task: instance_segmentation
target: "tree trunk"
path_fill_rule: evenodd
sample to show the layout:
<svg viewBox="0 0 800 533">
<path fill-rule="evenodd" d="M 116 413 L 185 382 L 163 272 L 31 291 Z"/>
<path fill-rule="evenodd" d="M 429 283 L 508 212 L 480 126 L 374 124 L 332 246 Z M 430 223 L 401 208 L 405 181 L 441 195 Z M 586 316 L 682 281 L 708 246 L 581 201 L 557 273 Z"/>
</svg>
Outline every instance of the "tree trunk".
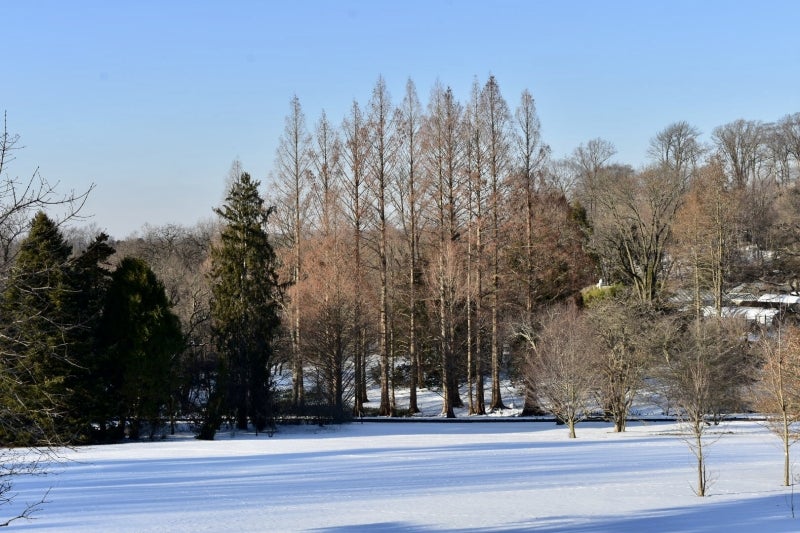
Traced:
<svg viewBox="0 0 800 533">
<path fill-rule="evenodd" d="M 790 439 L 792 434 L 791 427 L 786 411 L 784 409 L 783 416 L 783 436 L 784 468 L 784 486 L 791 486 L 790 467 L 790 447 L 792 443 Z"/>
</svg>

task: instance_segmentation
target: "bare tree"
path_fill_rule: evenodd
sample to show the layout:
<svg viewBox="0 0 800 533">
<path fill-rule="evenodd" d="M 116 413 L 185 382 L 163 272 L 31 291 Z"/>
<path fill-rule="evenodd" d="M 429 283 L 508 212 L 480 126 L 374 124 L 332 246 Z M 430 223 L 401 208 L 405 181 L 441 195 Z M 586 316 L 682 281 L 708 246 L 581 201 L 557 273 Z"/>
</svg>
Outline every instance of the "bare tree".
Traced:
<svg viewBox="0 0 800 533">
<path fill-rule="evenodd" d="M 408 331 L 407 348 L 410 366 L 409 401 L 409 414 L 418 413 L 417 394 L 420 372 L 419 350 L 417 333 L 419 308 L 421 301 L 419 286 L 422 278 L 420 242 L 422 229 L 422 218 L 430 180 L 426 180 L 422 171 L 423 142 L 422 138 L 423 112 L 413 81 L 409 79 L 406 84 L 405 94 L 397 116 L 396 124 L 399 140 L 397 177 L 394 189 L 396 192 L 393 203 L 400 218 L 407 248 Z"/>
<path fill-rule="evenodd" d="M 753 409 L 765 416 L 767 427 L 781 440 L 784 458 L 783 473 L 783 484 L 790 487 L 792 481 L 791 474 L 790 447 L 800 438 L 797 427 L 800 422 L 800 329 L 796 326 L 780 325 L 773 330 L 762 329 L 758 345 L 758 352 L 761 364 L 758 369 L 758 376 L 753 385 Z"/>
<path fill-rule="evenodd" d="M 700 169 L 692 183 L 684 202 L 677 213 L 674 226 L 675 244 L 671 253 L 689 268 L 690 281 L 689 286 L 693 288 L 695 309 L 695 314 L 701 317 L 703 304 L 702 291 L 710 291 L 713 295 L 713 304 L 718 316 L 722 315 L 723 295 L 723 288 L 729 277 L 733 262 L 733 256 L 737 243 L 738 201 L 738 192 L 730 190 L 721 161 L 717 158 L 712 158 L 709 163 Z"/>
<path fill-rule="evenodd" d="M 458 378 L 456 374 L 456 328 L 458 311 L 457 292 L 459 261 L 460 218 L 461 176 L 460 170 L 461 138 L 459 130 L 462 110 L 450 89 L 437 84 L 432 91 L 427 122 L 427 163 L 429 175 L 433 176 L 434 214 L 436 269 L 435 279 L 432 286 L 437 288 L 436 300 L 438 305 L 438 337 L 441 362 L 443 397 L 442 415 L 454 417 L 453 408 L 462 404 L 458 392 Z"/>
<path fill-rule="evenodd" d="M 529 91 L 525 90 L 522 94 L 520 103 L 515 112 L 516 127 L 515 146 L 516 175 L 524 195 L 525 243 L 525 309 L 528 319 L 532 316 L 536 291 L 533 277 L 534 269 L 534 216 L 535 198 L 537 187 L 537 179 L 543 186 L 543 167 L 549 154 L 550 148 L 541 141 L 541 126 L 536 110 L 534 100 Z"/>
<path fill-rule="evenodd" d="M 667 385 L 669 394 L 677 409 L 677 414 L 687 434 L 685 440 L 697 462 L 697 484 L 694 490 L 698 496 L 706 496 L 711 480 L 706 461 L 706 448 L 709 443 L 708 434 L 713 422 L 718 422 L 723 414 L 742 408 L 744 388 L 749 384 L 753 374 L 752 359 L 748 357 L 748 348 L 743 325 L 736 320 L 714 317 L 703 319 L 684 320 L 670 317 L 658 328 L 663 334 L 659 345 L 654 348 L 663 357 L 662 378 Z"/>
<path fill-rule="evenodd" d="M 779 187 L 784 187 L 792 183 L 797 162 L 797 158 L 793 154 L 793 143 L 797 142 L 793 137 L 795 133 L 793 128 L 791 114 L 777 122 L 764 125 L 764 139 L 763 143 L 764 157 L 764 166 L 767 172 L 777 183 Z"/>
<path fill-rule="evenodd" d="M 602 300 L 588 311 L 588 321 L 597 343 L 598 399 L 605 412 L 614 421 L 614 431 L 619 432 L 625 431 L 628 416 L 633 402 L 642 386 L 647 371 L 651 368 L 649 352 L 640 340 L 650 321 L 646 309 L 633 302 L 610 299 Z"/>
<path fill-rule="evenodd" d="M 502 245 L 500 239 L 501 213 L 504 203 L 505 188 L 510 170 L 510 142 L 509 131 L 510 113 L 506 102 L 500 92 L 499 86 L 494 76 L 490 76 L 481 93 L 481 108 L 483 116 L 486 168 L 489 187 L 488 210 L 491 244 L 489 261 L 491 277 L 490 288 L 491 338 L 491 361 L 492 391 L 490 407 L 492 411 L 506 408 L 501 397 L 500 370 L 502 350 L 502 343 L 500 327 L 500 249 Z"/>
<path fill-rule="evenodd" d="M 673 172 L 681 179 L 688 180 L 704 151 L 698 139 L 700 134 L 699 130 L 684 121 L 680 121 L 669 125 L 651 139 L 648 154 L 658 166 Z"/>
<path fill-rule="evenodd" d="M 538 392 L 545 404 L 561 423 L 566 424 L 569 430 L 569 438 L 576 438 L 575 426 L 589 414 L 597 384 L 597 364 L 595 344 L 592 332 L 580 310 L 572 303 L 555 305 L 543 314 L 538 328 L 534 329 L 523 325 L 518 333 L 531 347 L 525 378 L 532 381 L 531 387 Z"/>
<path fill-rule="evenodd" d="M 20 136 L 9 132 L 7 126 L 7 117 L 4 112 L 3 129 L 0 138 L 0 268 L 4 274 L 14 258 L 17 242 L 26 234 L 32 215 L 38 211 L 51 212 L 51 217 L 61 226 L 83 218 L 81 212 L 89 195 L 94 188 L 94 184 L 90 185 L 86 191 L 78 192 L 72 190 L 66 193 L 58 193 L 59 182 L 52 183 L 42 176 L 37 167 L 27 178 L 9 175 L 10 167 L 16 157 L 17 151 L 25 147 L 19 144 Z"/>
<path fill-rule="evenodd" d="M 81 218 L 81 211 L 94 185 L 83 192 L 58 193 L 58 183 L 51 183 L 36 169 L 27 177 L 22 178 L 9 174 L 16 152 L 22 148 L 19 135 L 10 133 L 7 127 L 7 118 L 4 112 L 3 128 L 0 137 L 0 291 L 4 292 L 10 289 L 13 279 L 10 273 L 20 240 L 26 233 L 34 213 L 42 211 L 52 213 L 58 224 L 62 225 Z M 1 341 L 4 347 L 0 352 L 0 390 L 4 391 L 0 409 L 0 424 L 11 424 L 22 413 L 28 421 L 37 421 L 38 427 L 32 430 L 41 440 L 36 447 L 10 449 L 0 453 L 0 506 L 9 510 L 10 516 L 0 518 L 0 528 L 17 520 L 31 518 L 46 502 L 46 493 L 39 501 L 24 504 L 21 508 L 13 505 L 15 500 L 14 483 L 21 475 L 46 474 L 48 460 L 55 458 L 54 447 L 62 443 L 53 423 L 59 414 L 54 398 L 51 405 L 29 406 L 23 397 L 13 392 L 20 383 L 8 369 L 17 364 L 22 356 L 16 349 L 18 339 L 8 337 L 14 333 L 14 329 L 4 331 Z M 10 427 L 11 435 L 16 428 Z"/>
<path fill-rule="evenodd" d="M 548 188 L 557 191 L 566 198 L 570 202 L 578 202 L 577 197 L 577 190 L 579 178 L 579 169 L 569 157 L 556 160 L 549 160 L 546 165 L 543 174 L 543 180 Z"/>
<path fill-rule="evenodd" d="M 764 132 L 762 124 L 757 121 L 747 121 L 741 119 L 713 129 L 712 137 L 717 149 L 728 166 L 734 187 L 738 189 L 744 189 L 756 175 L 756 169 L 759 161 Z"/>
<path fill-rule="evenodd" d="M 354 400 L 353 415 L 358 416 L 363 415 L 363 404 L 367 401 L 366 382 L 366 356 L 367 334 L 365 321 L 366 305 L 363 285 L 365 281 L 363 260 L 364 252 L 364 235 L 367 222 L 366 212 L 368 207 L 366 196 L 366 183 L 370 153 L 370 146 L 366 121 L 359 105 L 354 100 L 351 110 L 342 127 L 344 140 L 342 154 L 343 165 L 344 207 L 352 232 L 352 241 L 351 245 L 353 265 L 354 291 L 353 331 L 357 338 L 354 350 Z"/>
<path fill-rule="evenodd" d="M 354 328 L 355 295 L 354 278 L 348 270 L 352 265 L 344 229 L 342 168 L 342 146 L 338 135 L 323 112 L 317 123 L 312 141 L 311 172 L 313 176 L 310 207 L 312 230 L 306 255 L 305 268 L 308 274 L 307 289 L 308 310 L 306 314 L 307 352 L 321 376 L 317 381 L 317 388 L 336 418 L 343 415 L 346 396 L 353 386 L 353 373 L 348 371 L 350 358 L 358 343 L 358 337 Z"/>
<path fill-rule="evenodd" d="M 470 100 L 465 113 L 462 133 L 465 137 L 464 148 L 464 169 L 467 179 L 466 196 L 468 224 L 467 231 L 466 279 L 467 361 L 469 413 L 482 415 L 486 413 L 484 386 L 484 318 L 483 305 L 485 268 L 484 259 L 485 189 L 485 149 L 483 121 L 481 110 L 480 86 L 476 78 L 473 83 Z"/>
<path fill-rule="evenodd" d="M 369 127 L 369 140 L 371 147 L 371 156 L 369 168 L 369 185 L 374 201 L 374 215 L 377 221 L 377 246 L 380 280 L 379 326 L 380 330 L 379 347 L 380 377 L 381 396 L 379 410 L 380 416 L 392 416 L 394 410 L 390 400 L 389 345 L 390 322 L 389 311 L 389 254 L 388 239 L 390 210 L 388 206 L 389 193 L 395 161 L 396 141 L 393 121 L 394 116 L 389 93 L 384 79 L 380 76 L 373 90 L 372 97 L 369 104 L 370 110 L 368 123 Z"/>
<path fill-rule="evenodd" d="M 604 173 L 603 186 L 597 195 L 598 211 L 594 219 L 593 246 L 595 251 L 605 258 L 614 274 L 632 286 L 636 297 L 643 302 L 651 302 L 657 298 L 663 288 L 668 268 L 666 252 L 672 233 L 672 225 L 687 185 L 684 179 L 674 173 L 660 167 L 652 167 L 636 173 L 626 170 L 612 174 Z"/>
<path fill-rule="evenodd" d="M 612 143 L 599 137 L 578 146 L 574 151 L 570 160 L 577 178 L 576 189 L 576 197 L 586 210 L 590 219 L 593 220 L 595 215 L 597 194 L 602 190 L 602 185 L 599 180 L 602 172 L 606 167 L 609 159 L 616 154 L 616 149 Z"/>
<path fill-rule="evenodd" d="M 305 392 L 303 372 L 303 357 L 301 325 L 303 283 L 304 279 L 302 257 L 308 232 L 306 226 L 308 215 L 311 155 L 310 138 L 306 128 L 305 117 L 298 97 L 294 96 L 290 102 L 290 112 L 285 119 L 284 131 L 279 141 L 276 160 L 277 174 L 277 184 L 281 194 L 278 200 L 277 218 L 282 222 L 289 246 L 291 258 L 287 263 L 291 265 L 290 281 L 292 286 L 288 289 L 292 356 L 292 402 L 296 405 L 303 405 Z"/>
<path fill-rule="evenodd" d="M 794 178 L 797 178 L 800 171 L 800 112 L 783 117 L 779 122 L 777 126 L 779 130 L 782 141 L 786 147 L 786 151 L 794 158 L 795 170 Z M 790 175 L 790 179 L 793 177 Z"/>
</svg>

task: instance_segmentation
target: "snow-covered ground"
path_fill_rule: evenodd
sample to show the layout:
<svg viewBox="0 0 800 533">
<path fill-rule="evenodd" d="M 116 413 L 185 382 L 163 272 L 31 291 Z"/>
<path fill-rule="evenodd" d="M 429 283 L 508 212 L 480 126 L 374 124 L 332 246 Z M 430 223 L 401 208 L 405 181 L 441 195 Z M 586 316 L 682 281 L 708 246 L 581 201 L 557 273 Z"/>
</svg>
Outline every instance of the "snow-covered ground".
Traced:
<svg viewBox="0 0 800 533">
<path fill-rule="evenodd" d="M 53 476 L 17 480 L 18 502 L 33 501 L 50 487 L 49 502 L 34 521 L 15 522 L 11 530 L 52 532 L 243 531 L 472 531 L 619 532 L 623 531 L 700 532 L 800 532 L 800 495 L 781 485 L 782 458 L 778 439 L 755 422 L 733 422 L 712 429 L 716 441 L 708 449 L 709 470 L 716 479 L 707 498 L 697 498 L 691 489 L 695 482 L 695 462 L 674 423 L 633 423 L 626 433 L 616 435 L 606 423 L 580 423 L 577 440 L 568 439 L 565 427 L 543 422 L 435 423 L 417 421 L 404 423 L 355 423 L 338 426 L 282 427 L 274 437 L 222 433 L 215 442 L 196 441 L 189 434 L 158 441 L 87 447 L 63 452 L 66 461 L 55 467 Z"/>
</svg>

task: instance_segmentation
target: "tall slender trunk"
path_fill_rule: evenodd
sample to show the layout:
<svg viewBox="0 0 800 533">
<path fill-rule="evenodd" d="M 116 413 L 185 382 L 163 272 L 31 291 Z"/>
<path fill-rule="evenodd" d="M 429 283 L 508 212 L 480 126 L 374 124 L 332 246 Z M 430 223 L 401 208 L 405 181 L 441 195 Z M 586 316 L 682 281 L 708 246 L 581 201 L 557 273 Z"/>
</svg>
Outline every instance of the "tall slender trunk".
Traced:
<svg viewBox="0 0 800 533">
<path fill-rule="evenodd" d="M 476 200 L 477 217 L 476 230 L 476 290 L 475 313 L 476 322 L 475 335 L 475 358 L 476 380 L 476 414 L 482 415 L 486 414 L 485 390 L 483 360 L 483 342 L 484 344 L 482 323 L 483 317 L 483 269 L 481 259 L 483 255 L 483 244 L 481 195 L 479 182 Z"/>
<path fill-rule="evenodd" d="M 452 363 L 451 346 L 449 341 L 447 319 L 448 310 L 446 300 L 445 271 L 444 257 L 442 252 L 439 258 L 439 327 L 439 332 L 442 372 L 442 381 L 443 401 L 442 414 L 448 418 L 455 418 L 453 407 L 452 374 Z"/>
<path fill-rule="evenodd" d="M 380 293 L 380 328 L 379 351 L 381 378 L 381 395 L 379 412 L 380 416 L 392 416 L 393 412 L 390 404 L 389 387 L 389 368 L 388 337 L 389 333 L 388 314 L 388 281 L 387 240 L 386 231 L 384 185 L 380 184 L 379 213 L 380 235 L 379 249 L 380 275 L 381 288 Z"/>
<path fill-rule="evenodd" d="M 790 465 L 790 449 L 792 442 L 792 431 L 791 424 L 788 418 L 785 407 L 782 414 L 783 431 L 782 438 L 783 443 L 784 465 L 784 486 L 791 486 Z"/>
<path fill-rule="evenodd" d="M 303 359 L 301 341 L 301 300 L 300 289 L 301 261 L 300 242 L 299 197 L 296 198 L 295 240 L 295 246 L 293 275 L 295 287 L 292 309 L 292 327 L 293 379 L 293 402 L 295 406 L 304 406 L 305 396 L 303 368 Z"/>
<path fill-rule="evenodd" d="M 353 333 L 356 340 L 354 348 L 354 401 L 353 414 L 357 417 L 363 416 L 364 412 L 363 404 L 367 402 L 365 368 L 365 334 L 362 322 L 363 305 L 361 292 L 363 280 L 361 254 L 361 229 L 359 216 L 360 210 L 359 195 L 357 191 L 354 198 L 356 217 L 354 225 L 354 244 L 355 284 L 353 324 Z"/>
<path fill-rule="evenodd" d="M 472 292 L 472 237 L 468 234 L 467 239 L 466 281 L 467 288 L 466 295 L 466 326 L 467 330 L 466 339 L 467 363 L 468 405 L 468 413 L 472 415 L 476 414 L 476 407 L 474 393 L 475 378 L 473 344 L 473 315 Z M 471 192 L 470 190 L 468 207 L 469 215 L 469 228 L 468 233 L 471 233 L 472 219 L 472 207 Z"/>
<path fill-rule="evenodd" d="M 698 483 L 697 488 L 697 496 L 702 497 L 706 496 L 707 481 L 707 477 L 704 452 L 703 448 L 702 429 L 696 427 L 695 432 L 695 440 L 697 464 Z M 702 421 L 694 423 L 703 423 Z"/>
<path fill-rule="evenodd" d="M 416 234 L 415 211 L 412 203 L 411 209 L 410 270 L 410 289 L 409 345 L 408 349 L 410 364 L 409 414 L 415 414 L 420 412 L 417 399 L 418 377 L 418 370 L 419 364 L 417 351 L 416 322 L 416 273 L 417 269 L 416 254 Z M 413 178 L 412 180 L 412 196 L 413 194 Z"/>
<path fill-rule="evenodd" d="M 491 411 L 506 409 L 501 396 L 500 377 L 501 354 L 499 323 L 499 296 L 500 286 L 499 263 L 499 210 L 500 206 L 498 197 L 499 193 L 498 178 L 495 174 L 492 178 L 492 237 L 493 241 L 491 258 L 492 264 L 491 315 L 491 367 L 492 376 L 491 403 L 490 407 Z"/>
<path fill-rule="evenodd" d="M 388 285 L 387 231 L 386 210 L 386 183 L 387 177 L 385 173 L 385 147 L 383 143 L 383 132 L 379 131 L 379 144 L 377 152 L 378 163 L 376 180 L 378 189 L 377 194 L 378 208 L 379 238 L 380 294 L 380 324 L 379 353 L 380 375 L 380 387 L 381 391 L 379 412 L 380 416 L 393 416 L 393 411 L 390 400 L 389 351 Z"/>
</svg>

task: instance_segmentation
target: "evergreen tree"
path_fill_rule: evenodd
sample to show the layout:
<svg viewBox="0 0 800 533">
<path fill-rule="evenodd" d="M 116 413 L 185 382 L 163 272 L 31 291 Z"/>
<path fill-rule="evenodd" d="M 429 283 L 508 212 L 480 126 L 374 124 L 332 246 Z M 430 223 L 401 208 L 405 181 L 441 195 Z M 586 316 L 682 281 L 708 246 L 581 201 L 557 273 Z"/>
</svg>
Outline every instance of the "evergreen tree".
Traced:
<svg viewBox="0 0 800 533">
<path fill-rule="evenodd" d="M 70 333 L 71 351 L 76 363 L 67 383 L 70 393 L 67 416 L 76 432 L 75 437 L 80 442 L 88 440 L 108 440 L 107 422 L 119 412 L 109 407 L 110 397 L 107 393 L 107 376 L 113 364 L 99 346 L 99 335 L 106 297 L 112 278 L 107 261 L 116 251 L 108 242 L 108 234 L 100 233 L 84 252 L 71 260 L 69 272 L 70 297 L 69 306 L 74 323 Z"/>
<path fill-rule="evenodd" d="M 129 431 L 131 438 L 138 438 L 143 424 L 147 423 L 151 439 L 167 406 L 173 388 L 177 355 L 183 350 L 184 342 L 179 319 L 172 311 L 163 285 L 143 260 L 128 257 L 123 259 L 112 275 L 112 281 L 106 297 L 100 332 L 101 346 L 105 349 L 103 371 L 109 398 L 116 401 L 117 413 L 122 428 L 130 421 Z"/>
<path fill-rule="evenodd" d="M 33 219 L 28 236 L 20 243 L 20 249 L 2 298 L 2 348 L 0 365 L 2 384 L 0 403 L 0 444 L 36 445 L 51 441 L 57 434 L 66 402 L 65 376 L 70 372 L 71 363 L 67 333 L 70 321 L 67 315 L 67 262 L 72 249 L 65 241 L 56 223 L 40 211 Z"/>
<path fill-rule="evenodd" d="M 212 248 L 212 295 L 211 314 L 219 357 L 219 364 L 216 388 L 209 400 L 208 417 L 198 437 L 212 439 L 223 415 L 233 415 L 238 429 L 247 429 L 249 420 L 259 431 L 265 428 L 271 415 L 270 378 L 269 368 L 273 360 L 273 340 L 279 327 L 278 304 L 280 289 L 275 269 L 276 258 L 265 228 L 272 209 L 266 209 L 258 190 L 260 183 L 251 179 L 248 173 L 240 173 L 231 185 L 224 205 L 214 211 L 222 218 L 221 242 Z"/>
</svg>

